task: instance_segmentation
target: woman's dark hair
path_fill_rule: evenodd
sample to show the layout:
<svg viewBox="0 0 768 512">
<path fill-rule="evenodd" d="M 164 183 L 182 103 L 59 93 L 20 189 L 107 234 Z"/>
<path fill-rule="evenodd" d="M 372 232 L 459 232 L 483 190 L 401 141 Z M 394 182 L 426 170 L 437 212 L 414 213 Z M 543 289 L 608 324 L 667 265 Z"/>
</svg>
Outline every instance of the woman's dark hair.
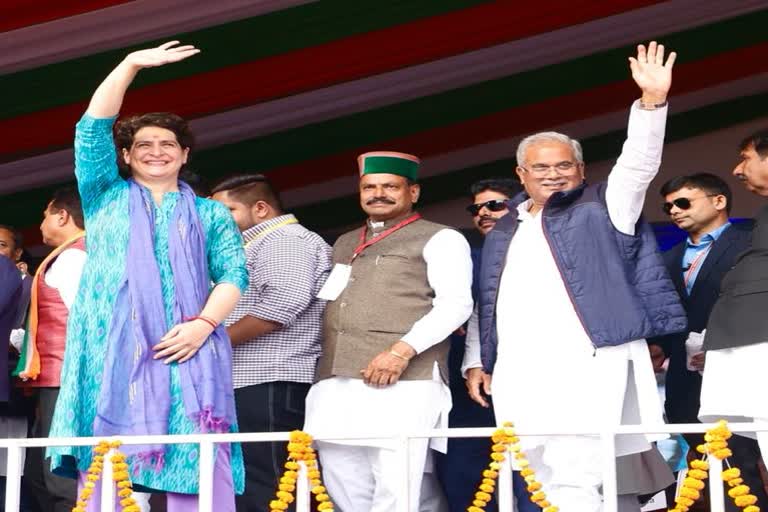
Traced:
<svg viewBox="0 0 768 512">
<path fill-rule="evenodd" d="M 118 162 L 122 169 L 127 169 L 121 154 L 123 149 L 131 150 L 136 133 L 144 127 L 157 127 L 166 129 L 174 133 L 182 149 L 189 149 L 191 153 L 194 148 L 195 140 L 187 121 L 176 114 L 164 112 L 155 112 L 131 116 L 120 120 L 116 123 L 114 137 L 116 147 L 118 151 Z"/>
</svg>

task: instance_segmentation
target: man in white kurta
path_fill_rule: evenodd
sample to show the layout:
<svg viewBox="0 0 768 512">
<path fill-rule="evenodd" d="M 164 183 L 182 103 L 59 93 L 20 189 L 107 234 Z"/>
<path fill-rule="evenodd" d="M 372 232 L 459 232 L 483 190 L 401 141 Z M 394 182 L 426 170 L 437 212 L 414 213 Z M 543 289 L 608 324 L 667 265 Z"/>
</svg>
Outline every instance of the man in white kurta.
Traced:
<svg viewBox="0 0 768 512">
<path fill-rule="evenodd" d="M 580 144 L 561 134 L 546 132 L 523 139 L 518 150 L 518 173 L 530 198 L 517 205 L 517 227 L 506 254 L 496 302 L 497 354 L 491 385 L 497 422 L 513 421 L 521 432 L 586 429 L 598 432 L 623 423 L 641 423 L 650 427 L 664 422 L 646 343 L 643 339 L 597 349 L 578 314 L 542 225 L 542 210 L 552 194 L 577 188 L 582 182 L 584 169 Z M 646 192 L 660 165 L 666 121 L 666 96 L 670 83 L 674 53 L 664 66 L 663 49 L 652 42 L 647 51 L 640 46 L 637 59 L 631 59 L 633 77 L 643 92 L 643 98 L 632 105 L 627 136 L 622 153 L 609 176 L 604 199 L 612 226 L 620 232 L 633 237 L 642 210 Z M 550 502 L 564 512 L 599 512 L 602 508 L 602 458 L 599 437 L 544 437 L 522 437 L 522 444 Z M 617 441 L 617 456 L 641 452 L 651 448 L 646 436 L 622 436 Z M 465 357 L 469 385 L 483 381 L 478 341 Z"/>
<path fill-rule="evenodd" d="M 463 236 L 455 230 L 423 220 L 411 210 L 420 193 L 415 181 L 416 156 L 379 151 L 361 156 L 361 205 L 369 216 L 366 225 L 341 236 L 334 246 L 334 269 L 320 296 L 329 299 L 325 315 L 323 350 L 313 386 L 307 396 L 305 430 L 317 438 L 335 438 L 317 443 L 325 484 L 337 509 L 343 512 L 393 512 L 399 499 L 409 499 L 409 511 L 418 512 L 421 482 L 430 443 L 426 438 L 411 441 L 408 469 L 409 497 L 399 489 L 403 468 L 398 457 L 396 436 L 446 427 L 451 400 L 445 378 L 449 335 L 466 321 L 472 310 L 472 266 L 469 247 Z M 431 447 L 444 451 L 446 442 L 434 441 Z M 359 439 L 362 435 L 380 439 Z"/>
</svg>

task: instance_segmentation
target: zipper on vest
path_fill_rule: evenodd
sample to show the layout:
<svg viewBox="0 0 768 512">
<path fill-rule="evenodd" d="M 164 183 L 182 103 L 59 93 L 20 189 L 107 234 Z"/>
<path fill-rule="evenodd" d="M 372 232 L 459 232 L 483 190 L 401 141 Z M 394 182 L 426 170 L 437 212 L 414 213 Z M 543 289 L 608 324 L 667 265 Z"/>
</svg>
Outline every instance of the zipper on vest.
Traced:
<svg viewBox="0 0 768 512">
<path fill-rule="evenodd" d="M 588 335 L 593 348 L 593 352 L 592 356 L 596 358 L 597 347 L 588 329 L 587 328 L 581 313 L 577 306 L 571 290 L 560 267 L 560 265 L 556 255 L 553 249 L 552 242 L 545 225 L 544 209 L 539 213 L 542 215 L 541 220 L 542 231 L 544 235 L 552 255 L 555 260 L 556 266 L 560 275 L 569 298 L 585 333 Z"/>
</svg>

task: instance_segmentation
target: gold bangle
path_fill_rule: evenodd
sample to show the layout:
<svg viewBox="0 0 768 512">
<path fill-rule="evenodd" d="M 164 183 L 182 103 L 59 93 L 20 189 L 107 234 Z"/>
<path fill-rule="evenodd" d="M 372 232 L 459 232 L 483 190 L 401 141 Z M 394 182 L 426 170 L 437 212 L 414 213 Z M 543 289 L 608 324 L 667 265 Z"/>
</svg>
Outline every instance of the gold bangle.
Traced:
<svg viewBox="0 0 768 512">
<path fill-rule="evenodd" d="M 407 362 L 409 361 L 409 358 L 408 358 L 392 349 L 390 349 L 389 353 L 394 356 L 398 358 Z"/>
</svg>

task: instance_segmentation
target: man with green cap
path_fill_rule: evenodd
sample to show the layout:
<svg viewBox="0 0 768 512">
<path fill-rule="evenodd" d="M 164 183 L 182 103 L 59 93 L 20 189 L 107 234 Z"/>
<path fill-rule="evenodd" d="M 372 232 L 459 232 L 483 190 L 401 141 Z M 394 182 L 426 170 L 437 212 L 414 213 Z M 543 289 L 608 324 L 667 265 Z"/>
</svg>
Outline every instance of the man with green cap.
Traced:
<svg viewBox="0 0 768 512">
<path fill-rule="evenodd" d="M 333 247 L 333 271 L 319 296 L 328 301 L 324 319 L 323 355 L 319 360 L 314 383 L 307 397 L 305 429 L 314 436 L 339 438 L 366 435 L 385 439 L 325 441 L 317 442 L 325 483 L 338 510 L 345 512 L 394 512 L 398 499 L 408 499 L 410 511 L 418 511 L 421 482 L 430 447 L 445 451 L 445 440 L 411 440 L 408 470 L 409 491 L 406 497 L 398 488 L 402 470 L 394 437 L 404 433 L 446 427 L 451 401 L 447 381 L 448 336 L 470 316 L 473 303 L 471 294 L 472 266 L 469 247 L 463 236 L 452 228 L 425 220 L 413 210 L 421 191 L 416 179 L 420 161 L 416 156 L 392 152 L 371 152 L 359 156 L 360 179 L 359 186 L 361 207 L 369 217 L 365 225 L 341 236 Z"/>
</svg>

